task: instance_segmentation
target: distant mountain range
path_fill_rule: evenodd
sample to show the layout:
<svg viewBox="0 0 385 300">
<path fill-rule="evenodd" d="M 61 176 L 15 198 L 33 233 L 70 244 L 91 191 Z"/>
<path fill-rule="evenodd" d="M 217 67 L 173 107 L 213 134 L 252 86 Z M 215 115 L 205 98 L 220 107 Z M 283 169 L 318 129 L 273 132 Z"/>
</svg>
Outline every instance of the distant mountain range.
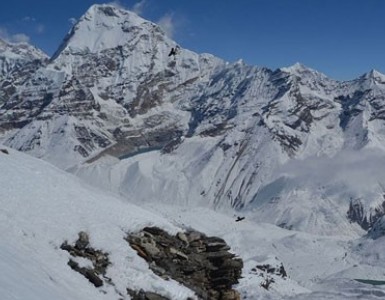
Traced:
<svg viewBox="0 0 385 300">
<path fill-rule="evenodd" d="M 94 5 L 79 19 L 51 59 L 30 45 L 0 42 L 0 141 L 7 146 L 46 160 L 87 180 L 91 183 L 122 194 L 131 201 L 140 202 L 154 200 L 170 204 L 174 203 L 190 206 L 204 206 L 238 212 L 250 218 L 273 223 L 282 227 L 320 234 L 361 234 L 372 226 L 384 214 L 385 180 L 381 162 L 385 161 L 385 75 L 373 70 L 352 81 L 339 82 L 300 64 L 275 70 L 247 65 L 241 61 L 229 63 L 208 54 L 198 54 L 183 48 L 174 58 L 167 55 L 177 44 L 166 36 L 160 27 L 130 12 L 107 5 Z"/>
</svg>

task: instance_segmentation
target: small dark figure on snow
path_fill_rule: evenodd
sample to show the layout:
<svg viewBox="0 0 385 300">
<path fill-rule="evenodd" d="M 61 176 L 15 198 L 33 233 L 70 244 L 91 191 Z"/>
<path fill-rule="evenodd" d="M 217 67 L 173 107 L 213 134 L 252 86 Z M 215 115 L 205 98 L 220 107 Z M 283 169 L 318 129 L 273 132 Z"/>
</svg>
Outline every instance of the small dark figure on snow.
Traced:
<svg viewBox="0 0 385 300">
<path fill-rule="evenodd" d="M 178 46 L 174 47 L 176 48 L 172 47 L 170 52 L 168 56 L 171 57 L 169 56 L 174 56 L 174 58 L 175 58 L 179 51 L 180 47 Z"/>
<path fill-rule="evenodd" d="M 168 56 L 170 57 L 170 56 L 174 55 L 175 57 L 176 53 L 175 48 L 171 48 L 171 50 Z"/>
<path fill-rule="evenodd" d="M 5 154 L 9 154 L 8 150 L 6 149 L 0 149 L 1 152 Z"/>
<path fill-rule="evenodd" d="M 245 219 L 245 217 L 241 217 L 239 215 L 235 221 L 237 222 L 241 221 Z"/>
</svg>

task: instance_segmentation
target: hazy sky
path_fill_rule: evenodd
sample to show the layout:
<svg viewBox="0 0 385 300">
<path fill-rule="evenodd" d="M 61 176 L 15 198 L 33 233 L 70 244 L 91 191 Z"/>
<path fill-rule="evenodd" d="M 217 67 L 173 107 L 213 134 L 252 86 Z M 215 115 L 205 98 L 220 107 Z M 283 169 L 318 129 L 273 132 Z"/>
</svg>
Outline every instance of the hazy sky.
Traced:
<svg viewBox="0 0 385 300">
<path fill-rule="evenodd" d="M 385 73 L 385 0 L 141 0 L 120 0 L 112 2 L 116 5 L 135 11 L 144 18 L 162 25 L 172 38 L 183 47 L 199 53 L 207 52 L 231 62 L 241 58 L 248 64 L 267 67 L 274 69 L 291 65 L 300 62 L 325 74 L 334 79 L 349 80 L 373 69 Z M 94 3 L 111 3 L 111 1 L 85 0 L 3 0 L 0 4 L 0 36 L 10 41 L 27 41 L 40 48 L 48 54 L 52 55 L 72 25 Z"/>
</svg>

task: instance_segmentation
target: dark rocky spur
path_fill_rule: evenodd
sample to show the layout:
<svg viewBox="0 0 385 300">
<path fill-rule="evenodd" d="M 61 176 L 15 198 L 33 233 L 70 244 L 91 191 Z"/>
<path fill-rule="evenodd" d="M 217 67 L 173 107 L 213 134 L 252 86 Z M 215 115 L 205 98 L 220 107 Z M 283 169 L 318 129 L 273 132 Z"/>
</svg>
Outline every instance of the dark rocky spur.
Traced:
<svg viewBox="0 0 385 300">
<path fill-rule="evenodd" d="M 158 275 L 166 279 L 173 279 L 193 290 L 200 299 L 209 299 L 232 300 L 240 299 L 239 293 L 231 287 L 239 281 L 242 272 L 243 261 L 234 254 L 229 252 L 230 248 L 223 239 L 216 237 L 209 237 L 202 233 L 195 231 L 180 232 L 174 236 L 169 235 L 168 233 L 157 227 L 146 227 L 141 231 L 136 233 L 132 233 L 127 236 L 127 240 L 130 244 L 132 248 L 136 250 L 139 255 L 147 261 L 151 270 Z"/>
</svg>

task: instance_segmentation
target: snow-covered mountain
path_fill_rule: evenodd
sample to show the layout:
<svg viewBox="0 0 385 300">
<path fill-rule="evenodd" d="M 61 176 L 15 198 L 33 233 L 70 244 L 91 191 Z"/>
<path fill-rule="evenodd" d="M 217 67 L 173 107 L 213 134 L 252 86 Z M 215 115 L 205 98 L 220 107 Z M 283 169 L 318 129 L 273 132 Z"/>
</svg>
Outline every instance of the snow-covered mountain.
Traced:
<svg viewBox="0 0 385 300">
<path fill-rule="evenodd" d="M 1 64 L 0 67 L 0 73 L 2 80 L 7 79 L 7 76 L 9 76 L 14 72 L 22 68 L 27 64 L 34 62 L 37 64 L 39 61 L 43 62 L 49 59 L 47 55 L 37 48 L 32 46 L 27 43 L 10 43 L 0 39 L 0 59 Z"/>
<path fill-rule="evenodd" d="M 90 186 L 73 176 L 45 162 L 5 147 L 0 147 L 0 233 L 1 237 L 0 252 L 0 291 L 2 300 L 95 299 L 131 299 L 127 290 L 154 293 L 167 298 L 146 298 L 176 300 L 199 299 L 192 290 L 171 279 L 156 275 L 145 261 L 126 241 L 126 235 L 153 225 L 173 235 L 186 229 L 202 232 L 210 236 L 216 236 L 212 247 L 217 247 L 221 237 L 226 241 L 234 254 L 243 261 L 242 278 L 234 288 L 243 299 L 378 299 L 385 296 L 384 287 L 368 285 L 365 280 L 381 284 L 385 270 L 384 258 L 383 219 L 373 230 L 381 230 L 364 237 L 351 239 L 344 236 L 322 236 L 284 229 L 268 224 L 246 219 L 238 222 L 232 217 L 204 208 L 187 209 L 183 206 L 152 203 L 141 208 L 115 195 Z M 90 270 L 94 263 L 94 250 L 101 259 L 109 258 L 104 274 L 92 273 L 104 284 L 97 287 L 73 265 Z M 87 256 L 76 257 L 85 246 Z M 85 235 L 89 237 L 85 245 L 80 244 L 85 240 L 78 237 Z M 65 251 L 74 243 L 72 251 Z M 148 239 L 153 235 L 148 233 L 144 236 Z M 178 252 L 180 258 L 187 254 Z"/>
<path fill-rule="evenodd" d="M 385 76 L 374 70 L 353 81 L 339 82 L 300 64 L 276 70 L 249 66 L 241 61 L 229 63 L 208 54 L 199 54 L 183 49 L 174 57 L 168 55 L 175 42 L 169 39 L 157 25 L 141 18 L 135 14 L 109 5 L 93 5 L 73 28 L 50 61 L 32 72 L 18 85 L 2 96 L 0 111 L 0 139 L 5 145 L 43 159 L 74 173 L 91 183 L 121 194 L 128 199 L 140 203 L 153 200 L 167 204 L 182 204 L 190 207 L 203 206 L 230 211 L 237 210 L 251 219 L 263 220 L 283 227 L 319 234 L 342 234 L 356 236 L 372 226 L 384 213 L 384 195 L 385 177 L 380 164 L 384 159 L 385 139 L 384 122 Z"/>
<path fill-rule="evenodd" d="M 0 39 L 0 105 L 10 105 L 10 97 L 17 91 L 18 87 L 24 84 L 38 68 L 45 64 L 48 60 L 48 56 L 38 49 L 26 43 L 22 43 L 12 44 Z"/>
</svg>

